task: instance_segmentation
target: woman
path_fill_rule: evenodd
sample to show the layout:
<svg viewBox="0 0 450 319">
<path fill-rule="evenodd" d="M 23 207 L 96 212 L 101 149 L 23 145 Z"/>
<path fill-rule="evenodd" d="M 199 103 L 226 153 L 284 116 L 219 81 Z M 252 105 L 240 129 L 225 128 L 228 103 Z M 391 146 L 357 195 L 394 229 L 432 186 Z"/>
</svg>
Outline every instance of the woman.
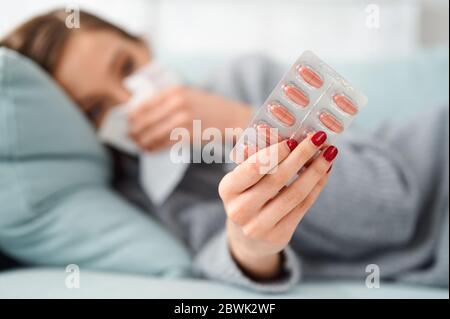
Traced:
<svg viewBox="0 0 450 319">
<path fill-rule="evenodd" d="M 259 161 L 246 161 L 227 174 L 226 166 L 215 164 L 191 165 L 164 204 L 156 207 L 139 186 L 137 158 L 115 151 L 116 167 L 116 188 L 127 198 L 161 219 L 164 224 L 183 240 L 196 255 L 196 264 L 203 275 L 264 291 L 282 291 L 297 283 L 301 270 L 305 278 L 364 278 L 367 264 L 378 264 L 382 278 L 448 286 L 448 249 L 445 263 L 445 249 L 438 239 L 447 233 L 441 226 L 448 216 L 448 156 L 448 108 L 439 112 L 421 120 L 422 131 L 415 130 L 415 121 L 402 127 L 382 130 L 384 134 L 362 138 L 348 134 L 340 147 L 343 160 L 336 163 L 329 185 L 318 198 L 328 181 L 330 170 L 338 152 L 336 147 L 326 145 L 326 134 L 317 132 L 300 143 L 292 140 L 283 141 L 269 148 L 278 151 L 277 171 L 273 174 L 262 174 Z M 66 15 L 62 9 L 31 20 L 12 32 L 0 44 L 31 58 L 45 69 L 77 103 L 96 127 L 100 127 L 105 116 L 113 107 L 129 100 L 130 92 L 123 86 L 123 80 L 152 59 L 151 53 L 140 39 L 90 14 L 81 12 L 81 29 L 69 29 L 64 26 Z M 224 71 L 207 86 L 208 91 L 187 87 L 172 87 L 143 102 L 130 117 L 130 135 L 141 148 L 150 151 L 158 151 L 170 145 L 169 135 L 173 128 L 184 127 L 191 130 L 193 119 L 201 119 L 203 127 L 215 127 L 223 130 L 228 127 L 245 127 L 251 116 L 251 105 L 259 106 L 281 75 L 280 67 L 262 58 L 244 59 Z M 302 167 L 306 168 L 297 180 L 288 187 L 283 187 Z M 435 154 L 434 158 L 426 158 L 422 154 Z M 312 160 L 318 150 L 322 155 Z M 308 211 L 308 217 L 298 226 Z"/>
</svg>

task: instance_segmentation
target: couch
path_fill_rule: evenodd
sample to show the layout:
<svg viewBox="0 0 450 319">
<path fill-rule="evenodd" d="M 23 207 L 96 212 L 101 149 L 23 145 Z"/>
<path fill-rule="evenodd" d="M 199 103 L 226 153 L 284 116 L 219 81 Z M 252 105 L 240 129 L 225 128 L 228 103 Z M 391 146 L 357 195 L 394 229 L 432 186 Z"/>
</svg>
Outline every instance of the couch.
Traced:
<svg viewBox="0 0 450 319">
<path fill-rule="evenodd" d="M 287 294 L 263 295 L 218 283 L 201 280 L 190 277 L 190 257 L 182 245 L 155 221 L 121 199 L 108 188 L 110 177 L 110 164 L 107 153 L 95 138 L 95 134 L 67 96 L 57 88 L 49 77 L 30 61 L 7 49 L 0 49 L 0 245 L 7 270 L 0 271 L 0 298 L 264 298 L 268 297 L 285 298 L 449 298 L 448 290 L 382 282 L 380 288 L 367 288 L 364 282 L 304 282 Z M 363 64 L 335 63 L 336 69 L 357 84 L 369 97 L 369 105 L 361 113 L 355 124 L 370 129 L 385 120 L 406 118 L 424 109 L 448 103 L 448 48 L 438 48 L 416 53 L 407 58 L 372 61 Z M 189 81 L 199 83 L 201 73 L 194 70 L 210 70 L 221 65 L 223 61 L 196 57 L 175 58 L 165 57 L 181 74 L 199 74 Z M 80 265 L 80 288 L 66 288 L 66 261 Z M 107 213 L 109 223 L 104 222 Z M 99 224 L 103 227 L 92 227 Z"/>
</svg>

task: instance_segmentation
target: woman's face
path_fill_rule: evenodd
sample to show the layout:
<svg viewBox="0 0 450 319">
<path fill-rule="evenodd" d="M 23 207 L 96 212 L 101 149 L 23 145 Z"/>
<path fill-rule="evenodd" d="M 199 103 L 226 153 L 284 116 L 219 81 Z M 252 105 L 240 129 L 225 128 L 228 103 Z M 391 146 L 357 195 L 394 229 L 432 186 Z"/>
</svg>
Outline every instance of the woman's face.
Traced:
<svg viewBox="0 0 450 319">
<path fill-rule="evenodd" d="M 54 74 L 56 80 L 80 106 L 97 128 L 107 112 L 113 106 L 126 102 L 129 98 L 130 94 L 123 84 L 123 80 L 133 72 L 149 62 L 151 58 L 150 53 L 144 43 L 137 42 L 110 31 L 81 31 L 73 34 L 69 40 Z"/>
</svg>

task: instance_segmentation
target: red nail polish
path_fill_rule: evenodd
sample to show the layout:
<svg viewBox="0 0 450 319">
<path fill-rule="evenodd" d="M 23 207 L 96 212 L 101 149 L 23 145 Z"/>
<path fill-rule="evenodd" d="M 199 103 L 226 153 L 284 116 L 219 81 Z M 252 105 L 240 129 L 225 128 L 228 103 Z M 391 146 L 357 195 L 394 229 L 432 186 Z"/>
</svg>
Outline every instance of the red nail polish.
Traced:
<svg viewBox="0 0 450 319">
<path fill-rule="evenodd" d="M 338 153 L 338 149 L 337 148 L 333 146 L 330 146 L 324 151 L 323 156 L 328 162 L 330 162 L 334 160 Z"/>
<path fill-rule="evenodd" d="M 331 170 L 333 166 L 332 164 L 327 171 L 326 174 L 328 174 Z"/>
<path fill-rule="evenodd" d="M 315 133 L 311 138 L 312 143 L 316 146 L 320 146 L 325 142 L 327 138 L 327 134 L 323 131 L 319 131 Z"/>
<path fill-rule="evenodd" d="M 290 150 L 292 151 L 297 147 L 298 143 L 297 141 L 293 139 L 289 139 L 288 141 L 287 139 L 287 144 Z"/>
</svg>

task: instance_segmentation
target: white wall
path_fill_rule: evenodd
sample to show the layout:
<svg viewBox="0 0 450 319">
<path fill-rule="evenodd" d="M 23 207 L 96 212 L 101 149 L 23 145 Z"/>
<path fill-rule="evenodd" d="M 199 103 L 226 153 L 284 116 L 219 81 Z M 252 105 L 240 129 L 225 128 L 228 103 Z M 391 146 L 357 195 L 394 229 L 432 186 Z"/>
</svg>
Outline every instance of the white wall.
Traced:
<svg viewBox="0 0 450 319">
<path fill-rule="evenodd" d="M 440 0 L 385 0 L 375 1 L 353 0 L 264 0 L 215 0 L 83 0 L 75 1 L 53 0 L 15 0 L 11 2 L 5 2 L 0 13 L 0 35 L 22 20 L 50 7 L 77 4 L 103 15 L 132 30 L 151 37 L 158 50 L 172 54 L 199 55 L 211 54 L 223 56 L 234 55 L 247 52 L 262 51 L 269 55 L 288 61 L 293 59 L 306 48 L 314 50 L 325 58 L 365 59 L 385 55 L 406 55 L 421 47 L 442 43 L 448 43 L 448 1 Z M 366 8 L 369 3 L 376 3 L 380 9 L 380 29 L 369 29 L 366 25 Z"/>
<path fill-rule="evenodd" d="M 325 56 L 347 57 L 351 59 L 382 54 L 405 54 L 417 46 L 419 33 L 417 32 L 420 8 L 415 1 L 383 1 L 380 7 L 381 18 L 379 30 L 366 28 L 366 3 L 362 1 L 285 1 L 265 0 L 263 6 L 261 1 L 241 1 L 237 6 L 235 1 L 225 1 L 218 3 L 205 0 L 193 1 L 200 5 L 193 6 L 191 1 L 172 0 L 163 2 L 159 24 L 159 41 L 163 47 L 172 50 L 181 49 L 184 53 L 193 54 L 199 47 L 203 52 L 208 50 L 217 54 L 231 54 L 237 50 L 244 51 L 261 50 L 282 59 L 292 60 L 302 51 L 308 48 Z"/>
<path fill-rule="evenodd" d="M 137 31 L 142 30 L 151 25 L 147 22 L 156 20 L 152 15 L 157 12 L 152 8 L 157 7 L 158 1 L 150 0 L 77 0 L 73 1 L 69 0 L 12 0 L 4 3 L 0 12 L 0 36 L 17 24 L 30 17 L 53 8 L 65 8 L 71 5 L 76 5 L 89 10 L 106 17 L 129 28 Z"/>
</svg>

